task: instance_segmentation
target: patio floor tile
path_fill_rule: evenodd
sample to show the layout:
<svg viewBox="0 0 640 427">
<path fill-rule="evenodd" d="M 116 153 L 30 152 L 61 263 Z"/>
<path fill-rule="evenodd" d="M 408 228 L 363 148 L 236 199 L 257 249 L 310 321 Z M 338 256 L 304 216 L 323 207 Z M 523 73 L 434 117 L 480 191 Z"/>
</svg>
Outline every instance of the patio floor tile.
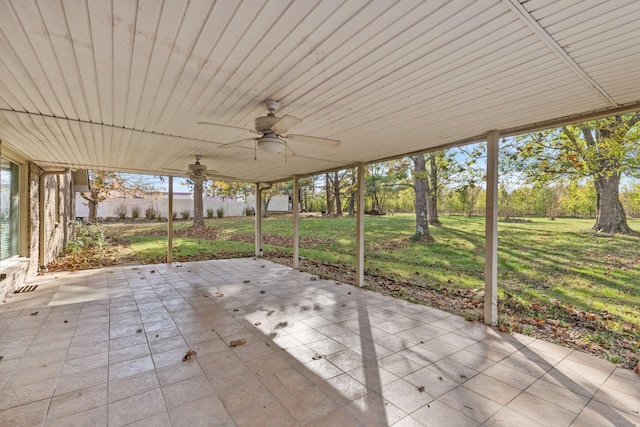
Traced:
<svg viewBox="0 0 640 427">
<path fill-rule="evenodd" d="M 330 280 L 310 280 L 311 275 L 258 258 L 151 265 L 111 267 L 96 270 L 45 274 L 31 281 L 39 287 L 33 294 L 12 295 L 0 310 L 0 425 L 91 426 L 254 426 L 258 425 L 299 426 L 439 426 L 569 426 L 640 425 L 640 377 L 593 356 L 521 335 L 510 335 L 433 308 L 413 304 Z M 196 352 L 183 361 L 189 349 Z"/>
</svg>

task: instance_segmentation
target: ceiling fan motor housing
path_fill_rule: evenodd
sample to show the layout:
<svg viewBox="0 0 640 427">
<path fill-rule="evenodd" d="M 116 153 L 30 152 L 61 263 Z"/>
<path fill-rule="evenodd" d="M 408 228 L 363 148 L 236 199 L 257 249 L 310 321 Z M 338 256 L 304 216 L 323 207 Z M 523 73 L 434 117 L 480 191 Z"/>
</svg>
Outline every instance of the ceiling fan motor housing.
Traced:
<svg viewBox="0 0 640 427">
<path fill-rule="evenodd" d="M 189 166 L 189 170 L 193 172 L 194 174 L 205 173 L 207 170 L 207 166 L 197 163 L 195 164 L 190 164 Z"/>
<path fill-rule="evenodd" d="M 281 119 L 272 115 L 265 116 L 259 117 L 255 119 L 255 128 L 258 132 L 263 133 L 270 131 L 271 127 Z"/>
</svg>

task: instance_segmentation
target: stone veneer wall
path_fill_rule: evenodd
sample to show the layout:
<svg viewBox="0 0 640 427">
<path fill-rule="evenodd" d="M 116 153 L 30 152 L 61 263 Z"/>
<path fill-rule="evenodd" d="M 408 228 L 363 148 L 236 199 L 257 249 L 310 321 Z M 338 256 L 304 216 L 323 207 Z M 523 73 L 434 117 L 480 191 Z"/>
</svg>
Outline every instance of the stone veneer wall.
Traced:
<svg viewBox="0 0 640 427">
<path fill-rule="evenodd" d="M 63 252 L 65 243 L 74 238 L 75 202 L 75 194 L 71 174 L 70 172 L 65 174 L 47 176 L 45 180 L 45 250 L 48 263 Z M 17 288 L 24 285 L 27 280 L 37 274 L 40 266 L 39 251 L 40 216 L 39 193 L 39 177 L 44 170 L 29 161 L 28 180 L 28 206 L 26 214 L 21 212 L 21 219 L 27 219 L 27 257 L 21 257 L 18 263 L 8 268 L 2 268 L 2 273 L 8 274 L 6 278 L 0 282 L 0 301 L 4 301 Z"/>
</svg>

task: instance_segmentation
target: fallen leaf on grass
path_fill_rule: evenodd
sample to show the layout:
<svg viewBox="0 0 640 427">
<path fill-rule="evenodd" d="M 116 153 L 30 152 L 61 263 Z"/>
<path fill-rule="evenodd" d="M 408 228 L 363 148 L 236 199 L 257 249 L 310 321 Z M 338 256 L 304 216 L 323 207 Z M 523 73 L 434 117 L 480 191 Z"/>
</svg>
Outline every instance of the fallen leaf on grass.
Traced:
<svg viewBox="0 0 640 427">
<path fill-rule="evenodd" d="M 196 355 L 196 351 L 190 350 L 188 350 L 182 360 L 182 361 L 186 361 L 190 359 L 191 357 Z"/>
<path fill-rule="evenodd" d="M 244 339 L 237 339 L 239 340 L 234 340 L 230 342 L 229 347 L 237 347 L 246 344 L 246 340 Z"/>
</svg>

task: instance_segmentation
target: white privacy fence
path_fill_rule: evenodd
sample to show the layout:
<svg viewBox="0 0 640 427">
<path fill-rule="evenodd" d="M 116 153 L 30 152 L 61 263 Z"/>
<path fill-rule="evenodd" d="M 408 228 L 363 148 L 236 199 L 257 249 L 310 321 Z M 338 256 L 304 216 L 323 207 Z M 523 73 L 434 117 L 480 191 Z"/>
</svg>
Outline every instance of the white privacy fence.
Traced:
<svg viewBox="0 0 640 427">
<path fill-rule="evenodd" d="M 99 203 L 97 214 L 98 218 L 116 218 L 120 217 L 133 218 L 136 211 L 138 217 L 143 218 L 150 216 L 168 218 L 168 199 L 164 198 L 149 198 L 145 199 L 137 198 L 112 198 Z M 245 215 L 246 208 L 249 207 L 245 201 L 210 199 L 203 199 L 205 217 L 209 216 L 208 211 L 212 212 L 213 217 L 217 217 L 219 208 L 223 210 L 223 216 L 241 216 Z M 189 217 L 193 218 L 193 199 L 173 199 L 173 213 L 179 218 L 183 217 L 183 212 L 189 212 Z M 76 217 L 81 218 L 88 218 L 89 211 L 87 201 L 78 195 L 76 198 Z"/>
</svg>

